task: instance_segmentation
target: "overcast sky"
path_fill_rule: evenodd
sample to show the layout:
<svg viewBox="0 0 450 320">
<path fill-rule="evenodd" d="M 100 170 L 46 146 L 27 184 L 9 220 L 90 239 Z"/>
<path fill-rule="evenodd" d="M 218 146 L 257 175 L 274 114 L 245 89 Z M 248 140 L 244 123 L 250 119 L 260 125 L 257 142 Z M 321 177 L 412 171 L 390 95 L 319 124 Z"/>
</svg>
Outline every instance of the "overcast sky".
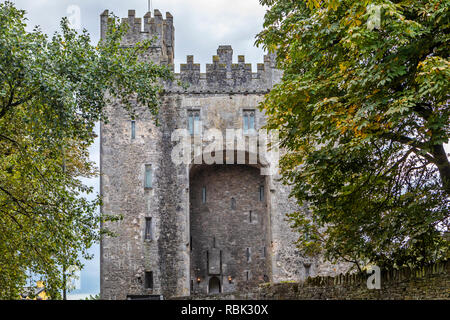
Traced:
<svg viewBox="0 0 450 320">
<path fill-rule="evenodd" d="M 166 12 L 170 12 L 174 16 L 175 36 L 175 70 L 179 72 L 179 64 L 186 62 L 186 55 L 194 55 L 195 62 L 201 64 L 201 69 L 204 73 L 206 63 L 211 63 L 219 45 L 232 45 L 234 50 L 234 60 L 237 61 L 237 55 L 245 55 L 247 63 L 252 63 L 254 72 L 256 72 L 256 64 L 263 62 L 263 50 L 254 46 L 255 36 L 262 28 L 263 19 L 265 10 L 257 0 L 153 0 L 152 7 L 162 12 L 164 17 Z M 121 18 L 127 16 L 128 9 L 136 9 L 136 17 L 143 17 L 148 10 L 148 0 L 69 0 L 15 0 L 14 2 L 18 8 L 23 9 L 27 12 L 28 23 L 28 29 L 32 30 L 34 26 L 39 25 L 44 32 L 50 35 L 59 29 L 59 24 L 62 16 L 73 16 L 73 8 L 79 8 L 80 16 L 80 27 L 88 30 L 94 43 L 98 42 L 100 34 L 100 15 L 106 8 Z M 94 295 L 100 292 L 99 253 L 99 246 L 95 245 L 90 252 L 95 255 L 94 260 L 85 262 L 85 268 L 81 271 L 80 288 L 69 295 L 69 299 L 80 299 L 90 294 Z M 99 163 L 99 145 L 98 139 L 91 148 L 91 159 Z M 84 180 L 86 184 L 94 187 L 98 193 L 99 187 L 98 179 Z"/>
<path fill-rule="evenodd" d="M 252 63 L 256 73 L 256 63 L 263 63 L 263 50 L 254 47 L 255 35 L 261 30 L 265 11 L 264 7 L 260 6 L 258 0 L 153 0 L 153 8 L 159 9 L 165 18 L 165 13 L 169 12 L 174 16 L 175 36 L 175 54 L 176 70 L 179 70 L 179 64 L 185 62 L 187 55 L 194 55 L 196 63 L 202 63 L 202 69 L 204 73 L 206 63 L 210 63 L 219 45 L 228 44 L 233 46 L 235 61 L 238 55 L 244 54 L 248 63 Z M 50 34 L 58 29 L 61 17 L 71 15 L 71 6 L 77 6 L 80 10 L 80 25 L 89 31 L 94 42 L 98 42 L 100 31 L 100 15 L 106 8 L 121 18 L 127 16 L 128 9 L 136 9 L 136 17 L 143 17 L 148 10 L 148 0 L 69 0 L 15 0 L 17 7 L 27 10 L 30 28 L 36 25 L 40 25 L 43 31 Z"/>
</svg>

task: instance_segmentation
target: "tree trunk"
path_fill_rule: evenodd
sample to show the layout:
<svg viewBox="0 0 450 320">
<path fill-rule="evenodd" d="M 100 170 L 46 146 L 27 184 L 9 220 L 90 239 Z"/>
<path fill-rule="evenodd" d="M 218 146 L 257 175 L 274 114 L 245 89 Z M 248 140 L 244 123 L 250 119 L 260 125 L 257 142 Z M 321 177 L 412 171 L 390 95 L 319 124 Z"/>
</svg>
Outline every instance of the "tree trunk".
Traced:
<svg viewBox="0 0 450 320">
<path fill-rule="evenodd" d="M 432 154 L 436 161 L 435 163 L 437 166 L 439 171 L 443 186 L 444 191 L 450 196 L 450 164 L 443 145 L 442 144 L 440 145 L 434 145 L 432 148 Z"/>
</svg>

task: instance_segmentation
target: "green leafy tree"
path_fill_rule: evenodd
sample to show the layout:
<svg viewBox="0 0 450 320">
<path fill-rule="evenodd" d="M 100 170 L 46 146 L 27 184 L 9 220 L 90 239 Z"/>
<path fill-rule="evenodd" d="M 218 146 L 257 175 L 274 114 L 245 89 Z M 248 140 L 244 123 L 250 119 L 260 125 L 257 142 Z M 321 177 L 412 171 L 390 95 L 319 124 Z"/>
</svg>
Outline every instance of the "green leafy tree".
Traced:
<svg viewBox="0 0 450 320">
<path fill-rule="evenodd" d="M 158 95 L 161 89 L 160 80 L 173 78 L 170 69 L 138 58 L 150 47 L 150 42 L 141 43 L 135 48 L 121 48 L 120 42 L 127 28 L 111 15 L 108 36 L 96 46 L 91 44 L 90 35 L 85 31 L 78 33 L 69 27 L 67 19 L 62 19 L 61 30 L 50 38 L 37 27 L 30 33 L 25 30 L 25 12 L 16 8 L 11 2 L 0 3 L 0 299 L 16 299 L 30 274 L 42 278 L 52 298 L 59 298 L 60 292 L 64 287 L 63 273 L 70 266 L 82 267 L 80 257 L 91 258 L 86 250 L 100 238 L 99 222 L 109 218 L 101 216 L 96 212 L 101 199 L 89 201 L 86 196 L 94 191 L 82 184 L 80 177 L 91 177 L 97 175 L 96 167 L 89 160 L 88 147 L 94 142 L 94 124 L 101 120 L 106 122 L 105 106 L 112 101 L 121 101 L 127 111 L 133 116 L 135 102 L 146 107 L 156 117 L 158 110 Z"/>
<path fill-rule="evenodd" d="M 263 31 L 257 36 L 257 43 L 272 52 L 277 52 L 278 65 L 284 72 L 281 83 L 275 87 L 261 105 L 268 116 L 268 128 L 280 130 L 281 145 L 288 151 L 280 163 L 284 183 L 293 185 L 292 196 L 309 209 L 308 214 L 297 212 L 291 215 L 292 226 L 303 235 L 298 240 L 299 247 L 309 254 L 322 252 L 332 261 L 341 258 L 356 264 L 376 263 L 380 266 L 421 265 L 445 258 L 450 245 L 441 234 L 449 229 L 450 164 L 443 145 L 449 141 L 449 86 L 450 70 L 449 57 L 450 47 L 449 2 L 437 0 L 366 1 L 336 0 L 315 1 L 261 0 L 261 4 L 268 6 Z"/>
</svg>

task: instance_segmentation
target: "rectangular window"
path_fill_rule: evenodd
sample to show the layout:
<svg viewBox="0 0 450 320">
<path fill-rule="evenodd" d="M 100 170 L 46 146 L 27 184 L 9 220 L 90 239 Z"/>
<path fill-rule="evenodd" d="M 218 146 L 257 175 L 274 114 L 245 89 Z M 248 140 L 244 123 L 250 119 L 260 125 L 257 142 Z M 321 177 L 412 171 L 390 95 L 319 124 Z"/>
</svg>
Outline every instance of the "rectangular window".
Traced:
<svg viewBox="0 0 450 320">
<path fill-rule="evenodd" d="M 231 201 L 231 208 L 232 210 L 236 210 L 236 202 L 235 198 L 232 198 Z"/>
<path fill-rule="evenodd" d="M 153 174 L 152 165 L 145 165 L 145 188 L 152 188 L 152 184 L 153 184 L 152 178 Z"/>
<path fill-rule="evenodd" d="M 145 240 L 152 240 L 152 218 L 147 217 L 146 219 L 145 217 Z"/>
<path fill-rule="evenodd" d="M 260 186 L 259 191 L 259 199 L 260 201 L 264 201 L 264 186 Z"/>
<path fill-rule="evenodd" d="M 262 252 L 262 257 L 265 258 L 266 256 L 266 248 L 264 245 Z"/>
<path fill-rule="evenodd" d="M 202 203 L 206 203 L 206 187 L 203 187 L 202 190 Z"/>
<path fill-rule="evenodd" d="M 188 128 L 190 135 L 196 135 L 200 134 L 201 125 L 200 120 L 200 111 L 198 110 L 189 110 L 188 113 Z"/>
<path fill-rule="evenodd" d="M 149 271 L 150 272 L 145 272 L 145 288 L 148 289 L 153 289 L 153 272 Z"/>
<path fill-rule="evenodd" d="M 250 262 L 250 248 L 246 248 L 246 256 L 247 262 Z"/>
<path fill-rule="evenodd" d="M 245 134 L 250 133 L 253 131 L 255 131 L 255 110 L 244 110 L 243 113 L 243 130 Z"/>
<path fill-rule="evenodd" d="M 246 271 L 246 281 L 249 281 L 250 275 L 250 271 Z"/>
<path fill-rule="evenodd" d="M 310 265 L 304 265 L 305 269 L 305 278 L 308 278 L 310 275 Z"/>
<path fill-rule="evenodd" d="M 136 137 L 136 121 L 132 120 L 131 123 L 131 139 L 135 139 Z"/>
<path fill-rule="evenodd" d="M 308 231 L 307 230 L 304 234 L 304 240 L 306 241 L 310 241 L 310 235 Z"/>
<path fill-rule="evenodd" d="M 252 211 L 249 211 L 249 222 L 252 223 Z"/>
</svg>

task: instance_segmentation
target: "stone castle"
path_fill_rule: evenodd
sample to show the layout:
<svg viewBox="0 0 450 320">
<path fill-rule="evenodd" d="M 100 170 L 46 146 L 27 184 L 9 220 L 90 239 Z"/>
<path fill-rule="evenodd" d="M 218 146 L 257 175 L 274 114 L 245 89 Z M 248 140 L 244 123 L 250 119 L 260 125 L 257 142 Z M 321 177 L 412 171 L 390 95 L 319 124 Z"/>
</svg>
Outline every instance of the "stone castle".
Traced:
<svg viewBox="0 0 450 320">
<path fill-rule="evenodd" d="M 190 163 L 176 164 L 171 157 L 176 145 L 172 134 L 178 129 L 186 129 L 190 144 L 210 128 L 215 128 L 224 133 L 229 129 L 240 129 L 242 139 L 249 145 L 253 135 L 265 124 L 265 114 L 258 109 L 258 105 L 281 77 L 281 72 L 275 68 L 275 56 L 268 54 L 254 72 L 243 56 L 238 56 L 238 62 L 234 64 L 232 46 L 219 46 L 211 64 L 206 64 L 206 73 L 201 73 L 199 64 L 194 63 L 194 56 L 188 56 L 175 78 L 189 87 L 181 86 L 177 82 L 166 83 L 158 116 L 160 125 L 156 126 L 149 111 L 139 106 L 136 120 L 132 120 L 118 102 L 108 107 L 109 123 L 101 125 L 101 193 L 103 197 L 102 214 L 123 214 L 123 220 L 102 226 L 116 233 L 117 237 L 103 237 L 101 244 L 101 299 L 143 299 L 158 295 L 168 297 L 218 293 L 243 292 L 265 282 L 300 281 L 311 275 L 335 274 L 334 266 L 301 255 L 294 244 L 299 235 L 292 231 L 286 218 L 286 213 L 300 210 L 293 199 L 289 198 L 290 188 L 279 182 L 279 174 L 261 174 L 263 169 L 274 165 L 273 160 L 249 148 L 243 148 L 233 142 L 223 146 L 224 160 L 210 164 L 197 152 Z M 135 10 L 130 10 L 123 22 L 131 26 L 123 42 L 123 46 L 132 46 L 145 39 L 157 38 L 145 57 L 156 63 L 173 66 L 174 58 L 175 32 L 172 14 L 166 13 L 165 20 L 159 10 L 146 14 L 143 19 L 135 17 Z M 109 14 L 106 10 L 101 16 L 101 36 L 105 37 Z M 238 154 L 244 154 L 244 162 L 237 162 Z"/>
</svg>

